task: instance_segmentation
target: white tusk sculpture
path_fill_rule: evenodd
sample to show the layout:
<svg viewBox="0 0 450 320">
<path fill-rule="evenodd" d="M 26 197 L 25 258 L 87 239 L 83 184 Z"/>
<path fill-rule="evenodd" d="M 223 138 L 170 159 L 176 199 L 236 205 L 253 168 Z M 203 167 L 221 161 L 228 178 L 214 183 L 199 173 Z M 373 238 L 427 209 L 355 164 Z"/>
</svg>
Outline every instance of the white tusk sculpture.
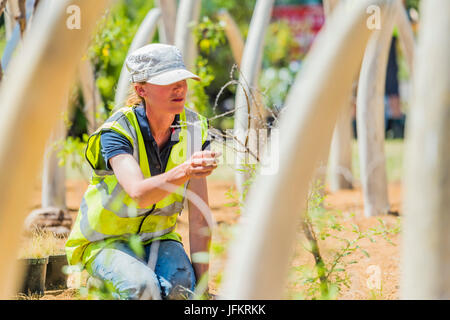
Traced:
<svg viewBox="0 0 450 320">
<path fill-rule="evenodd" d="M 182 53 L 185 65 L 188 69 L 193 70 L 197 53 L 195 41 L 192 32 L 193 24 L 198 22 L 201 8 L 201 0 L 180 0 L 177 13 L 175 32 L 175 40 L 174 44 Z"/>
<path fill-rule="evenodd" d="M 371 4 L 383 7 L 388 0 L 363 0 L 352 3 L 352 6 L 339 5 L 333 15 L 320 33 L 302 69 L 290 91 L 286 104 L 286 110 L 282 115 L 280 122 L 279 154 L 271 155 L 279 158 L 279 169 L 277 174 L 257 177 L 250 191 L 246 208 L 240 222 L 238 235 L 232 245 L 224 276 L 224 283 L 220 293 L 221 297 L 227 299 L 282 299 L 288 265 L 295 238 L 295 233 L 305 207 L 309 184 L 313 176 L 317 161 L 330 141 L 337 118 L 351 90 L 353 81 L 359 69 L 367 42 L 372 31 L 366 27 L 366 8 Z"/>
<path fill-rule="evenodd" d="M 235 100 L 235 111 L 234 134 L 238 142 L 236 156 L 236 186 L 239 194 L 243 194 L 244 188 L 244 184 L 249 178 L 245 163 L 256 163 L 255 159 L 246 152 L 245 146 L 250 147 L 253 154 L 257 154 L 255 139 L 256 134 L 250 134 L 249 129 L 256 129 L 256 127 L 251 125 L 253 121 L 250 117 L 255 114 L 254 98 L 252 98 L 253 92 L 257 88 L 259 72 L 260 72 L 266 30 L 270 21 L 274 0 L 258 0 L 256 3 L 245 44 L 241 65 L 239 80 L 240 84 L 237 88 Z"/>
<path fill-rule="evenodd" d="M 415 44 L 414 35 L 411 24 L 406 13 L 406 11 L 401 1 L 402 0 L 396 0 L 395 3 L 397 14 L 396 19 L 396 23 L 399 33 L 399 38 L 401 47 L 406 59 L 408 65 L 411 72 L 413 71 Z"/>
<path fill-rule="evenodd" d="M 233 57 L 239 69 L 241 69 L 241 64 L 244 47 L 244 41 L 236 23 L 229 13 L 223 8 L 218 14 L 218 18 L 224 25 L 224 30 L 232 52 Z M 254 105 L 255 107 L 251 109 L 252 117 L 250 121 L 252 127 L 255 128 L 255 127 L 259 128 L 264 127 L 259 123 L 255 119 L 265 120 L 268 114 L 268 110 L 264 107 L 263 96 L 260 94 L 261 90 L 258 84 L 256 84 L 256 90 L 253 90 Z M 249 147 L 257 154 L 258 150 L 262 150 L 265 143 L 264 138 L 264 134 L 259 135 L 252 133 Z M 261 133 L 264 131 L 258 131 Z"/>
<path fill-rule="evenodd" d="M 19 13 L 18 0 L 6 0 L 6 9 L 4 13 L 6 39 L 7 43 L 9 41 L 12 35 L 13 30 L 16 24 L 16 22 L 15 17 L 19 15 Z"/>
<path fill-rule="evenodd" d="M 364 215 L 369 217 L 388 213 L 390 208 L 388 196 L 384 146 L 385 137 L 384 128 L 384 93 L 388 56 L 396 13 L 395 1 L 390 1 L 385 9 L 381 13 L 380 30 L 375 30 L 367 46 L 361 68 L 357 96 L 357 122 L 358 146 L 360 158 L 360 176 L 364 199 Z"/>
<path fill-rule="evenodd" d="M 342 112 L 339 116 L 334 130 L 329 153 L 329 159 L 325 158 L 323 162 L 329 161 L 330 172 L 329 179 L 329 184 L 330 190 L 334 192 L 343 189 L 351 189 L 353 186 L 352 161 L 352 126 L 351 128 L 352 112 L 353 94 L 349 92 L 349 97 L 342 108 Z M 326 20 L 329 18 L 339 1 L 337 0 L 325 0 L 323 3 Z M 323 169 L 324 173 L 318 177 L 323 179 L 322 182 L 325 183 L 326 171 L 326 167 Z"/>
<path fill-rule="evenodd" d="M 159 32 L 159 38 L 161 43 L 174 44 L 175 29 L 175 25 L 177 10 L 177 5 L 175 0 L 157 0 L 156 5 L 161 9 L 162 17 L 158 28 Z"/>
<path fill-rule="evenodd" d="M 323 0 L 323 7 L 324 13 L 326 18 L 328 18 L 334 10 L 337 5 L 339 2 L 339 0 Z"/>
<path fill-rule="evenodd" d="M 79 67 L 79 80 L 83 97 L 84 103 L 84 112 L 86 117 L 88 121 L 88 133 L 90 134 L 94 132 L 97 128 L 96 114 L 98 106 L 102 103 L 101 95 L 97 86 L 96 83 L 94 67 L 88 57 L 84 57 L 80 62 Z"/>
<path fill-rule="evenodd" d="M 158 8 L 152 8 L 148 13 L 144 20 L 140 26 L 136 34 L 128 51 L 128 55 L 129 54 L 138 49 L 149 43 L 153 39 L 157 26 L 159 20 L 161 15 L 161 10 Z M 124 62 L 119 79 L 116 91 L 115 98 L 114 110 L 117 110 L 124 106 L 130 89 L 129 73 Z"/>
<path fill-rule="evenodd" d="M 331 143 L 329 161 L 330 170 L 329 183 L 330 190 L 334 192 L 343 189 L 352 189 L 354 180 L 352 169 L 352 144 L 353 138 L 352 121 L 352 108 L 353 98 L 351 92 L 348 98 L 344 103 L 341 114 L 339 116 L 333 133 L 333 137 Z"/>
<path fill-rule="evenodd" d="M 66 128 L 60 113 L 59 119 L 48 141 L 45 149 L 43 170 L 42 175 L 41 208 L 55 207 L 65 210 L 67 209 L 66 200 L 65 174 L 65 167 L 58 165 L 59 161 L 57 155 L 59 149 L 53 144 L 66 137 Z M 68 103 L 67 98 L 62 108 L 66 110 Z"/>
<path fill-rule="evenodd" d="M 5 13 L 5 17 L 8 17 L 7 28 L 8 32 L 7 38 L 8 40 L 5 48 L 2 54 L 2 62 L 3 69 L 7 69 L 9 63 L 17 47 L 20 46 L 21 34 L 19 23 L 18 24 L 14 18 L 11 22 L 11 19 L 20 14 L 17 0 L 10 5 L 6 8 L 11 8 L 12 12 L 8 13 Z M 35 0 L 27 0 L 26 3 L 26 14 L 27 24 L 33 13 Z"/>
<path fill-rule="evenodd" d="M 450 39 L 448 35 L 450 24 L 448 17 L 450 10 L 450 1 L 428 0 L 421 2 L 421 25 L 418 36 L 418 44 L 414 69 L 412 103 L 407 123 L 405 155 L 404 200 L 404 223 L 402 259 L 401 267 L 402 273 L 400 299 L 450 299 L 450 138 Z"/>
<path fill-rule="evenodd" d="M 224 9 L 218 13 L 218 17 L 220 21 L 221 21 L 225 24 L 224 29 L 227 38 L 230 45 L 233 57 L 240 70 L 241 64 L 242 56 L 244 49 L 244 41 L 241 34 L 239 29 L 236 23 L 229 13 Z"/>
<path fill-rule="evenodd" d="M 111 1 L 105 0 L 87 1 L 60 0 L 54 1 L 50 11 L 38 7 L 33 28 L 26 34 L 22 48 L 14 57 L 7 71 L 8 79 L 0 85 L 0 103 L 1 107 L 0 126 L 0 179 L 2 183 L 0 189 L 0 250 L 3 263 L 0 264 L 0 299 L 10 299 L 14 295 L 21 273 L 16 259 L 19 246 L 19 239 L 26 214 L 29 198 L 33 189 L 33 183 L 40 167 L 46 143 L 62 111 L 64 94 L 74 77 L 77 64 L 87 46 L 97 20 Z M 65 10 L 72 5 L 77 5 L 82 13 L 80 29 L 69 29 L 66 23 L 70 17 Z"/>
</svg>

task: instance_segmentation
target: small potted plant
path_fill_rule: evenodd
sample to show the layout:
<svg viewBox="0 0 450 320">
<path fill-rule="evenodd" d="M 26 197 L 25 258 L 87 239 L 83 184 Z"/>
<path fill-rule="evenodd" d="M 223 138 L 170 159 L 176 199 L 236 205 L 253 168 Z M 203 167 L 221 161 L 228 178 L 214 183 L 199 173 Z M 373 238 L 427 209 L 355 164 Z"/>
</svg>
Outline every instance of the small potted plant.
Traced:
<svg viewBox="0 0 450 320">
<path fill-rule="evenodd" d="M 45 245 L 46 239 L 46 234 L 38 231 L 31 233 L 31 237 L 27 237 L 23 239 L 23 243 L 19 255 L 19 262 L 22 266 L 24 273 L 22 285 L 19 291 L 20 294 L 31 295 L 43 295 L 45 288 L 45 282 L 48 260 L 48 251 Z"/>
<path fill-rule="evenodd" d="M 46 290 L 56 290 L 63 289 L 67 288 L 67 275 L 64 271 L 65 267 L 68 263 L 67 262 L 67 258 L 64 249 L 64 245 L 65 239 L 52 235 L 48 241 L 49 249 L 48 263 L 47 267 L 46 276 L 46 280 L 45 284 Z"/>
<path fill-rule="evenodd" d="M 64 250 L 64 245 L 65 239 L 57 236 L 53 233 L 39 229 L 35 229 L 30 236 L 24 238 L 19 257 L 21 262 L 24 266 L 24 280 L 21 288 L 20 293 L 28 295 L 43 295 L 45 290 L 49 290 L 66 289 L 67 276 L 64 272 L 64 266 L 67 265 L 67 259 Z"/>
</svg>

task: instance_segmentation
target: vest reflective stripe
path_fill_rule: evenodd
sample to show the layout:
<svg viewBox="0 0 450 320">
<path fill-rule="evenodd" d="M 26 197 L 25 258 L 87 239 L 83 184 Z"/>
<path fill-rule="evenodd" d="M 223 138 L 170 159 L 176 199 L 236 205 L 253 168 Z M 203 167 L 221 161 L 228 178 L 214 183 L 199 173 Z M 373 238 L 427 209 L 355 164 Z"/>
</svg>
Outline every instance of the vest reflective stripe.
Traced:
<svg viewBox="0 0 450 320">
<path fill-rule="evenodd" d="M 114 173 L 110 170 L 94 170 L 95 174 L 98 176 L 103 176 L 114 175 Z"/>
<path fill-rule="evenodd" d="M 108 237 L 109 236 L 99 232 L 98 232 L 91 228 L 88 218 L 88 206 L 84 197 L 83 196 L 80 206 L 79 214 L 81 214 L 80 225 L 80 230 L 83 235 L 89 242 L 93 242 L 102 240 Z"/>
<path fill-rule="evenodd" d="M 88 241 L 93 242 L 103 240 L 115 236 L 126 236 L 125 234 L 117 235 L 107 235 L 94 230 L 93 230 L 89 224 L 88 217 L 88 205 L 83 197 L 80 207 L 81 218 L 80 223 L 80 229 L 83 235 Z M 163 235 L 174 230 L 176 225 L 171 226 L 171 227 L 153 232 L 147 232 L 138 234 L 142 241 L 146 241 Z"/>
<path fill-rule="evenodd" d="M 124 202 L 124 198 L 127 196 L 125 192 L 118 182 L 110 194 L 108 192 L 108 187 L 104 181 L 102 181 L 96 185 L 96 186 L 101 196 L 101 200 L 102 204 L 105 209 L 115 213 L 119 217 L 125 218 L 128 217 L 135 217 L 144 215 L 152 209 L 145 208 L 139 208 L 136 206 L 131 207 L 126 205 Z"/>
<path fill-rule="evenodd" d="M 165 229 L 153 232 L 145 233 L 140 233 L 139 236 L 142 242 L 143 241 L 147 241 L 164 235 L 170 232 L 175 230 L 175 225 Z"/>
<path fill-rule="evenodd" d="M 181 212 L 183 208 L 184 207 L 183 202 L 174 202 L 172 204 L 162 208 L 157 208 L 150 214 L 154 215 L 165 216 L 170 216 L 177 213 Z"/>
<path fill-rule="evenodd" d="M 129 108 L 122 108 L 118 110 L 112 115 L 104 122 L 105 124 L 113 122 L 118 120 L 118 119 L 124 115 L 124 112 Z"/>
<path fill-rule="evenodd" d="M 151 211 L 151 209 L 145 208 L 131 207 L 126 205 L 123 201 L 127 196 L 121 185 L 117 183 L 113 190 L 109 195 L 108 191 L 108 187 L 104 181 L 102 181 L 96 186 L 101 196 L 102 200 L 102 204 L 105 209 L 110 211 L 114 213 L 119 217 L 123 218 L 132 217 L 137 217 L 142 216 Z M 157 208 L 150 214 L 157 215 L 169 216 L 179 212 L 183 209 L 183 202 L 175 202 L 170 205 L 161 208 Z M 115 203 L 119 204 L 119 206 L 114 206 Z"/>
<path fill-rule="evenodd" d="M 121 126 L 128 134 L 131 138 L 131 140 L 133 148 L 133 155 L 139 164 L 138 140 L 136 130 L 129 122 L 126 116 L 123 112 L 117 111 L 118 115 L 120 115 L 115 122 Z"/>
<path fill-rule="evenodd" d="M 142 216 L 152 210 L 148 208 L 139 208 L 136 206 L 127 206 L 124 202 L 124 198 L 128 197 L 121 185 L 117 183 L 112 192 L 108 194 L 108 187 L 104 181 L 100 181 L 96 186 L 96 187 L 100 194 L 102 201 L 103 208 L 112 212 L 121 218 L 129 218 Z M 165 216 L 169 216 L 175 213 L 177 213 L 183 210 L 183 202 L 178 202 L 178 201 L 166 206 L 161 208 L 157 208 L 150 214 Z"/>
</svg>

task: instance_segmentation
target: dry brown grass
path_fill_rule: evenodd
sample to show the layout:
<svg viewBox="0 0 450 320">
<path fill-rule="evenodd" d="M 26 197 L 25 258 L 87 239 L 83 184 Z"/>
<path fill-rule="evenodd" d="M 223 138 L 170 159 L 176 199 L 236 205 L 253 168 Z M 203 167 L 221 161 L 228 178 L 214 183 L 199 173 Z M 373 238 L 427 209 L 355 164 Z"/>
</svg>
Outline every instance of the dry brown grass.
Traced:
<svg viewBox="0 0 450 320">
<path fill-rule="evenodd" d="M 63 244 L 65 240 L 60 238 L 56 236 L 51 232 L 43 230 L 36 230 L 29 236 L 23 238 L 21 247 L 19 251 L 19 258 L 41 258 L 46 257 L 51 255 L 64 254 L 64 248 Z"/>
</svg>

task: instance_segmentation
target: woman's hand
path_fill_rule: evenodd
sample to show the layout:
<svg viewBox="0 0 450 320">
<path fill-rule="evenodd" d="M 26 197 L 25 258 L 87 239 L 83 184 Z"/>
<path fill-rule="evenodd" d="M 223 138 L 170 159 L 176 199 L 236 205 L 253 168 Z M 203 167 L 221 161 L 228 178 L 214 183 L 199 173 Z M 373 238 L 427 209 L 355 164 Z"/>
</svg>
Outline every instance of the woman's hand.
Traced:
<svg viewBox="0 0 450 320">
<path fill-rule="evenodd" d="M 118 181 L 128 195 L 136 201 L 140 207 L 146 207 L 156 203 L 161 200 L 176 189 L 176 186 L 182 185 L 192 178 L 201 178 L 210 175 L 217 166 L 216 158 L 220 156 L 221 152 L 205 151 L 201 151 L 194 154 L 189 160 L 162 174 L 145 179 L 139 165 L 132 155 L 128 154 L 120 154 L 111 158 L 109 161 L 111 166 Z"/>
<path fill-rule="evenodd" d="M 217 168 L 217 158 L 221 156 L 221 152 L 209 151 L 200 151 L 194 153 L 191 158 L 182 164 L 184 168 L 187 179 L 194 178 L 202 178 L 210 175 L 213 170 Z"/>
</svg>

